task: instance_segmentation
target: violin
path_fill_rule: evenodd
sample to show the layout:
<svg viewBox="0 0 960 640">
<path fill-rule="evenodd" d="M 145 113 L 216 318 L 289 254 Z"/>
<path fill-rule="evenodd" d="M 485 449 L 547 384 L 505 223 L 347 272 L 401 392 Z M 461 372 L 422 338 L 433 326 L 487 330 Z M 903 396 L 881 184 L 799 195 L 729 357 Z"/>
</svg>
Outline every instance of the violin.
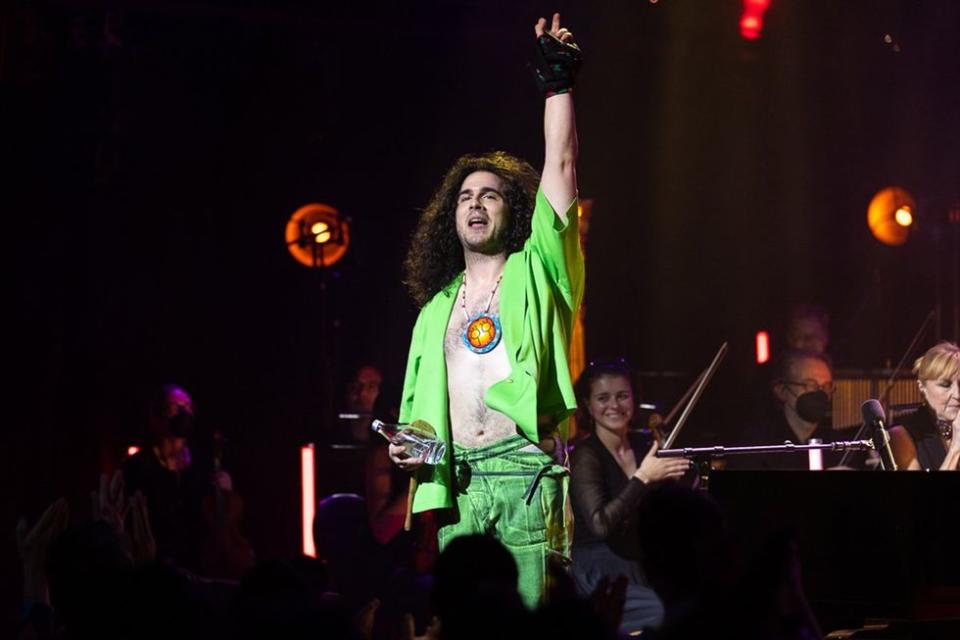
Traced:
<svg viewBox="0 0 960 640">
<path fill-rule="evenodd" d="M 647 423 L 647 427 L 654 440 L 657 444 L 658 448 L 662 448 L 666 439 L 666 435 L 664 432 L 664 426 L 667 421 L 661 414 L 655 412 L 650 414 Z"/>
<path fill-rule="evenodd" d="M 244 510 L 244 502 L 237 492 L 221 487 L 218 478 L 223 469 L 222 465 L 224 437 L 221 432 L 215 431 L 213 437 L 213 465 L 214 477 L 213 490 L 204 498 L 203 513 L 207 528 L 207 534 L 202 555 L 201 568 L 206 576 L 236 580 L 241 578 L 255 563 L 255 557 L 251 546 L 241 533 L 239 526 Z"/>
</svg>

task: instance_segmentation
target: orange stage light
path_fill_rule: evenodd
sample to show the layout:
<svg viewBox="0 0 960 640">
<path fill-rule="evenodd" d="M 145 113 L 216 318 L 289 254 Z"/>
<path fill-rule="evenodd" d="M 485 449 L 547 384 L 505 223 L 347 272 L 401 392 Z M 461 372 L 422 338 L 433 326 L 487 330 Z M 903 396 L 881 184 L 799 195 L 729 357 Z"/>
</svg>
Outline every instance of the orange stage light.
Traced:
<svg viewBox="0 0 960 640">
<path fill-rule="evenodd" d="M 914 198 L 905 190 L 899 187 L 886 187 L 875 195 L 868 206 L 867 217 L 868 225 L 873 235 L 882 243 L 894 246 L 904 244 L 907 240 L 915 218 L 916 204 Z"/>
<path fill-rule="evenodd" d="M 289 252 L 299 263 L 309 267 L 328 267 L 340 260 L 346 253 L 350 242 L 349 225 L 345 217 L 336 209 L 326 204 L 312 203 L 299 208 L 291 217 L 286 225 L 285 238 Z"/>
<path fill-rule="evenodd" d="M 911 225 L 913 221 L 912 211 L 910 207 L 905 204 L 896 210 L 894 217 L 895 221 L 903 227 L 907 227 Z"/>
</svg>

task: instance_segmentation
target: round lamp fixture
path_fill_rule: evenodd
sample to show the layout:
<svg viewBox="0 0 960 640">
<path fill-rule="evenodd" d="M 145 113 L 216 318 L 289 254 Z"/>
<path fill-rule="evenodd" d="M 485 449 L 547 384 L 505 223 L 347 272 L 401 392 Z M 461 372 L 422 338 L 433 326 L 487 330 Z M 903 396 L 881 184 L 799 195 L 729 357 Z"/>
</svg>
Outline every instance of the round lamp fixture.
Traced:
<svg viewBox="0 0 960 640">
<path fill-rule="evenodd" d="M 329 267 L 341 259 L 347 251 L 350 239 L 348 221 L 338 210 L 326 204 L 312 203 L 299 208 L 291 217 L 286 226 L 285 239 L 290 254 L 301 264 L 308 267 Z"/>
<path fill-rule="evenodd" d="M 899 187 L 887 187 L 878 192 L 873 198 L 868 206 L 867 217 L 868 225 L 873 235 L 882 243 L 894 246 L 904 244 L 907 240 L 915 219 L 916 211 L 916 202 L 909 192 Z"/>
</svg>

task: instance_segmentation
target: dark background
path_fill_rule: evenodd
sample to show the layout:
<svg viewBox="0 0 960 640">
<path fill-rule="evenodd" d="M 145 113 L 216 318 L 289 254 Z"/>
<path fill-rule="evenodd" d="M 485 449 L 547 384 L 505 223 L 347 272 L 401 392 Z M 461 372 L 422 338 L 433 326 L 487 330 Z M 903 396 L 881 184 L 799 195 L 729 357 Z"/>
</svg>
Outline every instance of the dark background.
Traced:
<svg viewBox="0 0 960 640">
<path fill-rule="evenodd" d="M 793 302 L 819 302 L 832 313 L 832 352 L 840 366 L 869 368 L 895 365 L 926 314 L 941 300 L 940 327 L 923 339 L 958 338 L 952 308 L 957 226 L 946 225 L 946 212 L 960 195 L 960 5 L 950 0 L 772 1 L 760 40 L 747 42 L 738 34 L 741 1 L 517 2 L 210 2 L 19 2 L 0 11 L 0 174 L 5 252 L 14 281 L 6 300 L 9 390 L 3 437 L 3 486 L 12 490 L 0 513 L 4 614 L 12 611 L 18 573 L 12 531 L 18 513 L 34 519 L 53 498 L 66 494 L 75 513 L 86 513 L 85 494 L 142 434 L 145 400 L 156 386 L 175 379 L 192 393 L 202 422 L 228 433 L 227 465 L 247 503 L 246 530 L 261 557 L 295 552 L 298 544 L 298 445 L 330 429 L 320 411 L 323 390 L 340 399 L 348 370 L 364 359 L 381 363 L 392 387 L 398 387 L 416 309 L 402 287 L 400 266 L 418 213 L 447 167 L 462 153 L 500 148 L 542 163 L 541 103 L 526 69 L 535 18 L 559 9 L 587 53 L 577 95 L 580 195 L 595 201 L 588 245 L 587 355 L 626 355 L 637 369 L 683 373 L 655 399 L 670 405 L 726 338 L 733 347 L 697 418 L 718 433 L 737 422 L 747 401 L 755 330 L 779 331 Z M 351 217 L 353 243 L 320 292 L 320 275 L 293 262 L 282 241 L 286 220 L 302 203 L 328 202 Z M 887 248 L 871 237 L 865 207 L 878 188 L 901 185 L 918 197 L 920 219 L 909 244 Z M 331 348 L 335 376 L 323 374 L 321 345 Z M 332 325 L 325 338 L 318 329 L 324 313 Z"/>
</svg>

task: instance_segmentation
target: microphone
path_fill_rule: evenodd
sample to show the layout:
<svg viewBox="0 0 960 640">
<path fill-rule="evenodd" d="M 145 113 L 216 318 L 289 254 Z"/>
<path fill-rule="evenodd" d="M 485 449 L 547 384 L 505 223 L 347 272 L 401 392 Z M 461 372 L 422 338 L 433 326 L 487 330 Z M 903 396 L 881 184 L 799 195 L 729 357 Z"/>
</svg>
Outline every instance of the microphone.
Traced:
<svg viewBox="0 0 960 640">
<path fill-rule="evenodd" d="M 873 429 L 872 438 L 875 448 L 880 454 L 881 469 L 896 471 L 897 467 L 890 445 L 890 437 L 885 425 L 885 412 L 880 402 L 875 399 L 870 399 L 861 404 L 861 413 L 866 426 Z"/>
</svg>

